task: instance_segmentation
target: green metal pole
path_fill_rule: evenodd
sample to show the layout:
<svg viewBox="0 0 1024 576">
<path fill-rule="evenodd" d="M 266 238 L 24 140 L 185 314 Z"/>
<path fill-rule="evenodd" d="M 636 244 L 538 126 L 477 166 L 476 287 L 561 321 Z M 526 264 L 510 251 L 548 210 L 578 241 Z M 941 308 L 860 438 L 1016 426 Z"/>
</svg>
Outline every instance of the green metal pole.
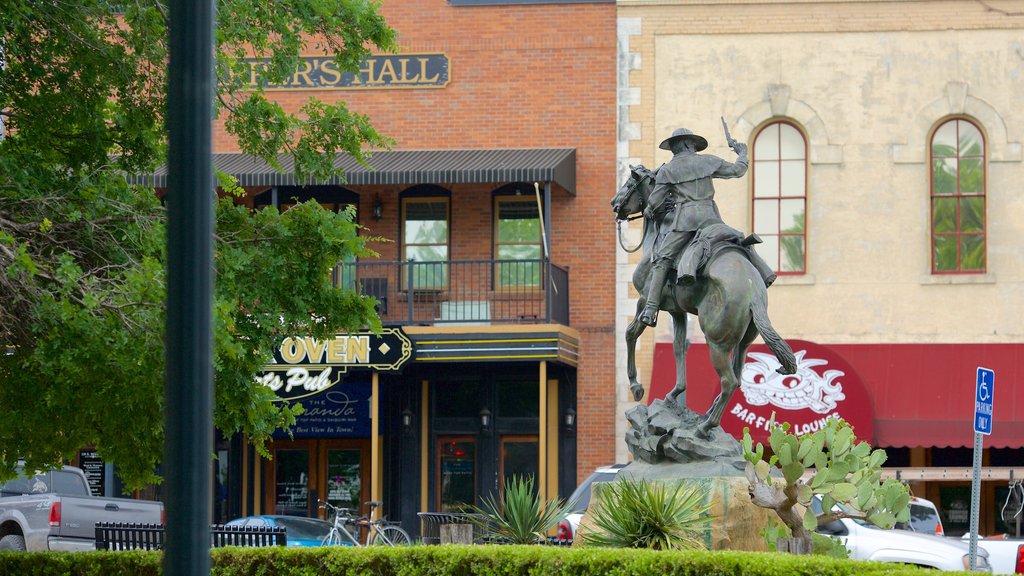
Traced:
<svg viewBox="0 0 1024 576">
<path fill-rule="evenodd" d="M 214 189 L 211 159 L 212 136 L 214 0 L 171 0 L 169 7 L 170 21 L 167 125 L 169 130 L 167 207 L 168 213 L 167 347 L 165 393 L 165 455 L 163 467 L 166 489 L 166 536 L 163 573 L 169 576 L 196 576 L 209 574 L 212 462 L 212 380 L 213 215 Z"/>
</svg>

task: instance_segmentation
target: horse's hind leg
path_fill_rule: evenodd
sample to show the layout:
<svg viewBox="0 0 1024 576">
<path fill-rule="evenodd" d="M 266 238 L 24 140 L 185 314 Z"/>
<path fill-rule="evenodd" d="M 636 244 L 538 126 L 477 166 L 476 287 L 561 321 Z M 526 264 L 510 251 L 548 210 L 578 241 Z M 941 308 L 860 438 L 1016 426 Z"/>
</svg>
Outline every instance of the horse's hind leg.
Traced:
<svg viewBox="0 0 1024 576">
<path fill-rule="evenodd" d="M 748 326 L 747 330 L 734 352 L 732 357 L 733 371 L 739 382 L 742 382 L 742 370 L 746 361 L 747 352 L 751 344 L 756 338 L 758 334 L 757 327 L 752 321 Z"/>
<path fill-rule="evenodd" d="M 687 338 L 687 315 L 685 311 L 670 312 L 673 319 L 673 350 L 676 362 L 676 379 L 674 389 L 668 394 L 666 400 L 677 400 L 680 407 L 685 408 L 686 398 L 686 356 L 689 345 Z"/>
<path fill-rule="evenodd" d="M 642 297 L 638 299 L 636 312 L 633 319 L 629 324 L 626 330 L 625 337 L 627 352 L 627 376 L 629 381 L 630 391 L 634 401 L 640 401 L 644 395 L 644 390 L 642 385 L 638 382 L 635 355 L 636 342 L 646 327 L 639 319 L 640 314 L 646 304 L 645 299 Z"/>
<path fill-rule="evenodd" d="M 697 433 L 700 437 L 708 438 L 711 430 L 719 425 L 726 405 L 739 385 L 739 379 L 735 372 L 731 356 L 732 348 L 715 343 L 707 342 L 713 366 L 720 379 L 721 391 L 709 410 L 704 421 L 699 426 Z"/>
</svg>

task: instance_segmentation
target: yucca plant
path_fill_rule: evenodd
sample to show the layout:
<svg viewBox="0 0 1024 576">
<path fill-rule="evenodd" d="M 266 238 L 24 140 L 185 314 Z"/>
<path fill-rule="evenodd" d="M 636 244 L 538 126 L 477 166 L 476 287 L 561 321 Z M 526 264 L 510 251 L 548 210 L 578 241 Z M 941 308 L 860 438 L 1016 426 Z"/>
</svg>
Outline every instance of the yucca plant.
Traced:
<svg viewBox="0 0 1024 576">
<path fill-rule="evenodd" d="M 621 479 L 614 482 L 599 485 L 600 505 L 592 508 L 594 530 L 582 531 L 584 543 L 603 547 L 640 548 L 663 550 L 706 549 L 702 535 L 712 518 L 708 513 L 710 505 L 707 486 L 695 483 L 672 484 L 665 482 L 632 481 Z"/>
<path fill-rule="evenodd" d="M 475 522 L 485 530 L 491 537 L 514 544 L 529 544 L 536 543 L 544 538 L 544 534 L 555 526 L 568 512 L 571 504 L 560 499 L 553 499 L 543 503 L 534 491 L 534 480 L 532 476 L 523 477 L 516 475 L 506 479 L 499 502 L 492 495 L 484 499 L 483 507 L 472 507 L 478 518 Z"/>
</svg>

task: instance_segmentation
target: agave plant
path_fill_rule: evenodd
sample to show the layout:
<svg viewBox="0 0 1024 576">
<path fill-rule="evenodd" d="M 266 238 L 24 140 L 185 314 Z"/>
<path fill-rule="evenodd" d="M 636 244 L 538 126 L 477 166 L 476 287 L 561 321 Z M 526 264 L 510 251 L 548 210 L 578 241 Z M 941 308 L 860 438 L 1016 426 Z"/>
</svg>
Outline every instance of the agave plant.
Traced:
<svg viewBox="0 0 1024 576">
<path fill-rule="evenodd" d="M 593 522 L 597 529 L 582 532 L 583 541 L 588 544 L 605 547 L 640 548 L 667 550 L 706 549 L 702 535 L 712 518 L 709 514 L 708 489 L 706 485 L 686 482 L 675 484 L 620 479 L 599 486 L 600 505 L 592 509 Z"/>
<path fill-rule="evenodd" d="M 543 539 L 545 533 L 554 527 L 568 512 L 571 504 L 560 499 L 553 499 L 543 503 L 534 491 L 534 480 L 532 476 L 521 477 L 516 475 L 506 479 L 500 501 L 496 501 L 493 496 L 486 497 L 482 507 L 473 507 L 474 512 L 478 515 L 477 523 L 493 538 L 515 544 L 533 544 Z"/>
</svg>

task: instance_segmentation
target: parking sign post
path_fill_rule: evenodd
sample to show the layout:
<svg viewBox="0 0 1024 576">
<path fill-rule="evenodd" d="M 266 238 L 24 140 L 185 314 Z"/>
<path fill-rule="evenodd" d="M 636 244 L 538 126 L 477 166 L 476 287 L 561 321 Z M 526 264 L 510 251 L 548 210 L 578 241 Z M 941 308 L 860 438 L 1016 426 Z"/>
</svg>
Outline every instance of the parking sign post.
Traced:
<svg viewBox="0 0 1024 576">
<path fill-rule="evenodd" d="M 978 366 L 976 380 L 974 423 L 974 448 L 970 527 L 969 570 L 976 571 L 978 530 L 980 499 L 980 472 L 983 448 L 983 435 L 991 435 L 992 425 L 995 371 Z"/>
</svg>

